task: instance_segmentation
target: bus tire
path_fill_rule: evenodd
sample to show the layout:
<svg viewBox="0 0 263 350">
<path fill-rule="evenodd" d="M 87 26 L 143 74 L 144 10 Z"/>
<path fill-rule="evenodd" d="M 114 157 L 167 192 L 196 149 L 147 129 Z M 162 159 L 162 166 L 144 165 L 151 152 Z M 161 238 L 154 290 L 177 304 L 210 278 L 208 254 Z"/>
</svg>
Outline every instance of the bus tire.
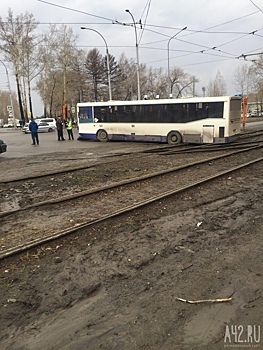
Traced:
<svg viewBox="0 0 263 350">
<path fill-rule="evenodd" d="M 102 142 L 104 142 L 108 141 L 108 135 L 106 131 L 102 129 L 103 130 L 99 130 L 97 134 L 97 139 Z"/>
<path fill-rule="evenodd" d="M 178 144 L 182 142 L 182 138 L 181 134 L 177 131 L 171 131 L 167 136 L 167 140 L 168 144 L 173 145 Z"/>
</svg>

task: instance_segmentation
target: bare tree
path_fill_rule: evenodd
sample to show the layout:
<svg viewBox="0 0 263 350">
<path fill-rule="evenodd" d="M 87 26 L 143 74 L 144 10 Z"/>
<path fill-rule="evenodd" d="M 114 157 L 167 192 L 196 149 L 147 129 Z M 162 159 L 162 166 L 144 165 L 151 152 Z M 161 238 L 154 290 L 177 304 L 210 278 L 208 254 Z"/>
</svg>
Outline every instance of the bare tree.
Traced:
<svg viewBox="0 0 263 350">
<path fill-rule="evenodd" d="M 208 94 L 208 96 L 222 96 L 226 94 L 227 92 L 226 85 L 225 81 L 220 72 L 219 70 L 214 80 L 210 80 L 207 90 Z"/>
<path fill-rule="evenodd" d="M 66 25 L 62 25 L 58 30 L 56 34 L 57 34 L 57 51 L 56 49 L 57 57 L 57 62 L 58 68 L 62 69 L 63 77 L 62 103 L 63 104 L 67 104 L 69 101 L 69 97 L 67 93 L 67 84 L 70 82 L 69 77 L 69 73 L 73 70 L 74 64 L 74 53 L 76 49 L 77 36 L 74 36 L 72 28 L 68 28 Z"/>
<path fill-rule="evenodd" d="M 19 105 L 21 119 L 24 123 L 25 119 L 25 115 L 23 107 L 21 92 L 22 88 L 20 82 L 21 77 L 24 75 L 25 71 L 24 72 L 25 53 L 31 48 L 34 41 L 33 31 L 37 28 L 37 23 L 34 18 L 33 15 L 28 13 L 22 14 L 14 18 L 13 13 L 9 8 L 7 19 L 3 20 L 0 16 L 0 38 L 1 44 L 0 49 L 3 53 L 6 61 L 10 62 L 13 68 L 16 80 Z"/>
<path fill-rule="evenodd" d="M 41 75 L 39 80 L 36 85 L 37 86 L 36 90 L 38 90 L 42 98 L 44 106 L 44 117 L 48 116 L 47 115 L 47 107 L 49 104 L 49 116 L 53 115 L 53 108 L 54 95 L 57 82 L 57 62 L 56 53 L 57 43 L 56 32 L 57 30 L 55 25 L 50 25 L 49 29 L 42 37 L 41 44 L 39 47 L 38 54 L 39 60 L 41 67 Z"/>
<path fill-rule="evenodd" d="M 259 55 L 258 59 L 257 60 L 253 62 L 253 66 L 252 66 L 255 73 L 255 75 L 256 75 L 262 78 L 263 80 L 263 55 Z"/>
<path fill-rule="evenodd" d="M 28 95 L 29 109 L 31 117 L 33 117 L 32 95 L 31 92 L 31 84 L 34 78 L 39 75 L 39 74 L 41 70 L 39 62 L 38 49 L 39 42 L 36 40 L 27 40 L 25 44 L 28 47 L 25 47 L 25 51 L 23 63 L 23 75 L 26 79 Z M 27 112 L 27 107 L 26 110 Z"/>
<path fill-rule="evenodd" d="M 49 115 L 56 116 L 62 113 L 62 105 L 70 106 L 74 100 L 78 101 L 78 95 L 79 81 L 76 75 L 76 60 L 81 51 L 76 49 L 77 36 L 73 36 L 72 29 L 64 25 L 58 28 L 56 25 L 51 25 L 48 30 L 44 35 L 39 50 L 39 60 L 41 63 L 42 71 L 36 83 L 36 89 L 41 96 L 44 103 L 44 113 L 45 117 L 49 108 Z"/>
<path fill-rule="evenodd" d="M 263 55 L 259 55 L 257 59 L 253 62 L 252 66 L 249 67 L 248 72 L 248 76 L 250 84 L 250 92 L 248 95 L 250 102 L 255 102 L 256 106 L 258 112 L 263 110 Z"/>
<path fill-rule="evenodd" d="M 137 99 L 138 82 L 137 77 L 137 70 L 136 63 L 134 59 L 128 59 L 123 52 L 118 61 L 119 77 L 118 81 L 120 82 L 118 87 L 115 85 L 118 92 L 116 96 L 122 100 L 132 100 Z M 140 74 L 140 87 L 141 97 L 147 94 L 147 70 L 145 64 L 140 64 L 139 70 Z"/>
<path fill-rule="evenodd" d="M 164 74 L 162 68 L 154 69 L 150 67 L 147 72 L 147 77 L 146 94 L 148 98 L 153 99 L 157 97 L 162 98 L 168 97 L 166 95 L 167 78 Z"/>
<path fill-rule="evenodd" d="M 118 61 L 118 64 L 121 71 L 121 84 L 118 89 L 118 99 L 123 100 L 130 100 L 137 99 L 137 70 L 136 63 L 134 59 L 128 59 L 124 53 L 122 53 Z"/>
<path fill-rule="evenodd" d="M 248 94 L 250 86 L 251 86 L 251 81 L 249 73 L 250 70 L 247 65 L 242 65 L 244 66 L 238 67 L 235 69 L 233 73 L 233 83 L 237 89 L 237 91 L 241 93 L 243 95 Z"/>
<path fill-rule="evenodd" d="M 173 90 L 175 90 L 177 91 L 176 95 L 178 96 L 178 93 L 181 89 L 181 81 L 185 80 L 186 76 L 186 74 L 183 70 L 182 68 L 176 67 L 175 68 L 174 67 L 170 73 L 170 84 L 171 90 L 169 91 L 169 95 L 173 93 Z"/>
<path fill-rule="evenodd" d="M 170 75 L 171 87 L 171 92 L 169 93 L 173 93 L 175 96 L 177 98 L 190 95 L 193 96 L 195 95 L 195 84 L 199 81 L 196 77 L 189 74 L 185 72 L 182 68 L 178 67 L 176 67 L 171 71 Z"/>
</svg>

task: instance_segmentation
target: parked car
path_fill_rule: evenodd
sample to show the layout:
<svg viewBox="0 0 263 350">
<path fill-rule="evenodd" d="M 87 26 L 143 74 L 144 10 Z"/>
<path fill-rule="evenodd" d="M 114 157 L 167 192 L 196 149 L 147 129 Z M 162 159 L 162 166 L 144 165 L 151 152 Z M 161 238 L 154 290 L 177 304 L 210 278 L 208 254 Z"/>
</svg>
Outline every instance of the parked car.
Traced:
<svg viewBox="0 0 263 350">
<path fill-rule="evenodd" d="M 38 124 L 43 123 L 47 123 L 52 127 L 56 128 L 56 120 L 53 118 L 43 118 L 39 119 L 35 119 L 35 122 Z"/>
<path fill-rule="evenodd" d="M 4 142 L 4 141 L 0 139 L 0 153 L 3 153 L 7 151 L 7 146 Z"/>
<path fill-rule="evenodd" d="M 14 124 L 12 123 L 7 123 L 2 126 L 5 128 L 13 128 L 14 126 Z"/>
<path fill-rule="evenodd" d="M 249 112 L 247 115 L 247 118 L 260 117 L 262 117 L 263 116 L 263 112 L 259 111 L 251 111 L 253 112 Z"/>
<path fill-rule="evenodd" d="M 26 130 L 27 128 L 28 130 L 29 123 L 25 123 L 24 126 L 23 125 L 21 129 L 24 133 Z"/>
<path fill-rule="evenodd" d="M 49 125 L 49 123 L 43 122 L 38 124 L 38 131 L 39 133 L 44 132 L 51 132 L 55 130 L 57 128 L 54 126 Z M 23 126 L 22 131 L 26 133 L 30 133 L 29 127 L 29 123 L 26 123 L 24 127 Z"/>
</svg>

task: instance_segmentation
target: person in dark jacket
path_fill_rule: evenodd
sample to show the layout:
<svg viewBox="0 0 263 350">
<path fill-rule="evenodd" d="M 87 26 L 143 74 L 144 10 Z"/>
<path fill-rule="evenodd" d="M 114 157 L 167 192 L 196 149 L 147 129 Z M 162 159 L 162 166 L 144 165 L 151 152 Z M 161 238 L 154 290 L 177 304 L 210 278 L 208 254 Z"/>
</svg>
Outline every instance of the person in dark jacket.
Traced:
<svg viewBox="0 0 263 350">
<path fill-rule="evenodd" d="M 38 130 L 38 125 L 32 117 L 31 120 L 29 124 L 29 129 L 31 133 L 32 141 L 33 141 L 32 145 L 37 145 L 35 144 L 39 145 Z"/>
<path fill-rule="evenodd" d="M 65 140 L 63 136 L 63 123 L 61 119 L 61 117 L 58 117 L 57 121 L 56 122 L 57 131 L 58 141 Z"/>
</svg>

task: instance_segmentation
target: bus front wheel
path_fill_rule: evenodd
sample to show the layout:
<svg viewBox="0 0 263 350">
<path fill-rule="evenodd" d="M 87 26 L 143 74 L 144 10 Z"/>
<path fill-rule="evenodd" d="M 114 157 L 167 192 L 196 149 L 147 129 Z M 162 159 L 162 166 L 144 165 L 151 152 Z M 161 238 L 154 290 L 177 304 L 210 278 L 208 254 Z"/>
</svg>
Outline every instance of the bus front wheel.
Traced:
<svg viewBox="0 0 263 350">
<path fill-rule="evenodd" d="M 172 131 L 168 134 L 167 139 L 168 144 L 173 145 L 178 144 L 182 142 L 182 137 L 180 133 L 176 131 Z"/>
<path fill-rule="evenodd" d="M 102 142 L 104 142 L 108 141 L 108 135 L 106 131 L 104 130 L 99 130 L 97 134 L 97 139 Z"/>
</svg>

